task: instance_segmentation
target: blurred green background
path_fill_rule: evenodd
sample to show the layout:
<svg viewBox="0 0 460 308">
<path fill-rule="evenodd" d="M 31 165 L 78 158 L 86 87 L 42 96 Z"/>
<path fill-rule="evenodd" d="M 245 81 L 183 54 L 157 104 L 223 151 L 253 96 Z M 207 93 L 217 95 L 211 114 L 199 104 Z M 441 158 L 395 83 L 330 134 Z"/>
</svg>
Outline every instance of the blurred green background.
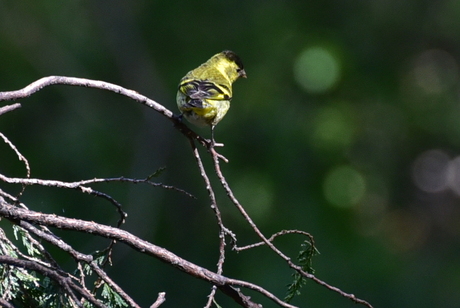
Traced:
<svg viewBox="0 0 460 308">
<path fill-rule="evenodd" d="M 230 48 L 242 58 L 249 78 L 236 81 L 231 110 L 216 129 L 216 140 L 226 145 L 219 151 L 231 161 L 221 167 L 236 195 L 266 236 L 283 229 L 303 229 L 314 236 L 321 255 L 313 259 L 317 277 L 378 307 L 460 307 L 460 94 L 459 90 L 460 2 L 456 0 L 426 1 L 273 1 L 0 1 L 0 91 L 16 90 L 44 76 L 59 75 L 104 80 L 140 92 L 176 112 L 175 97 L 179 78 L 217 52 Z M 54 85 L 20 101 L 24 107 L 0 117 L 0 129 L 30 161 L 33 177 L 71 181 L 101 177 L 145 177 L 164 165 L 167 170 L 155 180 L 187 190 L 198 197 L 196 201 L 176 192 L 142 185 L 115 183 L 93 186 L 119 200 L 129 214 L 125 229 L 214 271 L 218 253 L 217 229 L 206 192 L 187 141 L 167 120 L 150 109 L 121 96 L 100 90 Z M 166 291 L 168 300 L 161 307 L 203 307 L 211 286 L 118 244 L 114 256 L 114 266 L 108 270 L 115 280 L 144 307 L 154 302 L 157 292 Z M 22 199 L 31 209 L 115 225 L 117 218 L 114 208 L 104 201 L 72 191 L 29 186 Z M 263 247 L 237 254 L 229 250 L 224 269 L 225 275 L 258 283 L 283 299 L 292 273 L 271 251 Z M 354 303 L 309 281 L 292 303 L 304 307 L 356 307 Z M 214 176 L 212 177 L 225 224 L 237 234 L 241 246 L 258 240 L 233 207 Z M 103 247 L 107 241 L 81 234 L 56 231 L 84 254 Z M 24 168 L 7 146 L 0 143 L 0 172 L 9 176 L 25 176 Z M 275 243 L 294 259 L 303 238 L 288 235 Z M 217 300 L 224 308 L 237 306 L 221 294 Z M 246 292 L 269 308 L 274 305 L 253 292 Z M 59 255 L 64 268 L 74 266 L 66 254 Z M 212 172 L 211 160 L 201 148 L 208 172 Z M 10 194 L 19 191 L 21 187 L 1 184 Z M 209 138 L 209 130 L 197 128 L 197 132 Z"/>
</svg>

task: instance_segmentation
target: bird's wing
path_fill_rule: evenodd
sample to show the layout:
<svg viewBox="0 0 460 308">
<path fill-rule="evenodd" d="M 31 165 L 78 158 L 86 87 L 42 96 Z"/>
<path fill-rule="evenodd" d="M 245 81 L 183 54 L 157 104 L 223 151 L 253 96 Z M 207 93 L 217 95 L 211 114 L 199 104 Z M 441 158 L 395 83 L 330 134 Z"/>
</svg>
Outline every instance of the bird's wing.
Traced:
<svg viewBox="0 0 460 308">
<path fill-rule="evenodd" d="M 231 89 L 225 85 L 219 84 L 204 80 L 190 79 L 189 80 L 185 80 L 180 84 L 179 89 L 181 92 L 192 100 L 203 100 L 207 99 L 214 100 L 231 100 Z"/>
</svg>

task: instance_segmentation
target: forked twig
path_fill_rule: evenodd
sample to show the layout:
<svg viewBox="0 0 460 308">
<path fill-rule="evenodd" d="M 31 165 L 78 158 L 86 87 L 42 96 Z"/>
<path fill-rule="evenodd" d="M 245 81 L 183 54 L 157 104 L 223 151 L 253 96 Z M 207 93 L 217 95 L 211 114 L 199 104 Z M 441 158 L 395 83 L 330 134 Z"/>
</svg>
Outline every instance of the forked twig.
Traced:
<svg viewBox="0 0 460 308">
<path fill-rule="evenodd" d="M 354 294 L 350 294 L 343 291 L 336 287 L 332 286 L 313 275 L 302 270 L 302 268 L 291 261 L 291 259 L 278 249 L 272 242 L 272 240 L 266 238 L 240 203 L 234 195 L 224 176 L 221 171 L 219 163 L 219 157 L 216 155 L 212 155 L 215 171 L 219 179 L 221 184 L 232 202 L 257 235 L 262 241 L 266 245 L 280 257 L 285 260 L 289 267 L 295 270 L 304 277 L 312 280 L 316 283 L 323 286 L 332 291 L 336 292 L 342 296 L 347 298 L 357 303 L 362 304 L 370 308 L 373 308 L 371 304 L 364 300 L 357 298 Z"/>
</svg>

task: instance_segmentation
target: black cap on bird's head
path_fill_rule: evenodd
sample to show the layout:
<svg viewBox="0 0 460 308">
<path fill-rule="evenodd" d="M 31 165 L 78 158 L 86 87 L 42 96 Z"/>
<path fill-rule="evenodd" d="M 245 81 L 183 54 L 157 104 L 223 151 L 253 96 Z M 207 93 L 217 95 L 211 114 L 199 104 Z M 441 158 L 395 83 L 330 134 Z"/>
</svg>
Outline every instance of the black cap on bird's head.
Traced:
<svg viewBox="0 0 460 308">
<path fill-rule="evenodd" d="M 226 50 L 221 53 L 223 54 L 230 60 L 236 64 L 238 68 L 237 71 L 239 75 L 239 77 L 247 78 L 246 72 L 245 72 L 242 61 L 241 60 L 238 55 L 237 55 L 233 52 L 229 50 Z"/>
</svg>

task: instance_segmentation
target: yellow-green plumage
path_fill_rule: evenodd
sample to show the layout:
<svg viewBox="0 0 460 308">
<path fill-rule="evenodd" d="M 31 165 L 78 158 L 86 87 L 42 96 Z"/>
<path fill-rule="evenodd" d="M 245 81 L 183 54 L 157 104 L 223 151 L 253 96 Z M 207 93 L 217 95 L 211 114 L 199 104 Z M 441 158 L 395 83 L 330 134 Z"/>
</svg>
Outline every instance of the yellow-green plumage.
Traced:
<svg viewBox="0 0 460 308">
<path fill-rule="evenodd" d="M 230 51 L 224 51 L 215 55 L 202 65 L 186 74 L 180 81 L 177 97 L 177 104 L 179 109 L 185 118 L 190 122 L 196 125 L 202 126 L 209 125 L 213 131 L 214 126 L 225 116 L 230 106 L 230 102 L 232 98 L 232 83 L 241 77 L 246 77 L 242 62 L 236 54 Z"/>
</svg>

